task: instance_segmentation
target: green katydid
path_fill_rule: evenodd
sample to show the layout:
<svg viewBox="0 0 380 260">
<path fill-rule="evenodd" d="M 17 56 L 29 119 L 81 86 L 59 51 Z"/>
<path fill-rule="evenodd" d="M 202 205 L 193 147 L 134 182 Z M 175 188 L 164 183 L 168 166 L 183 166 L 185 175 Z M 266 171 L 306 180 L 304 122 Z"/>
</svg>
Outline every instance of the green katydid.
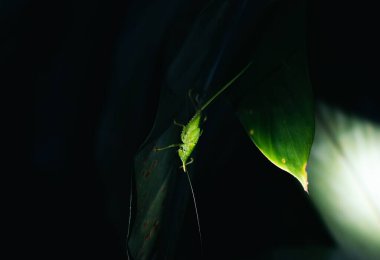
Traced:
<svg viewBox="0 0 380 260">
<path fill-rule="evenodd" d="M 214 100 L 216 98 L 230 86 L 239 78 L 243 75 L 250 66 L 252 62 L 250 62 L 232 79 L 226 84 L 205 103 L 201 108 L 197 110 L 195 114 L 191 119 L 186 125 L 179 124 L 174 120 L 174 124 L 182 127 L 181 138 L 182 144 L 173 144 L 166 147 L 160 148 L 155 148 L 155 151 L 165 150 L 171 148 L 179 147 L 178 152 L 179 157 L 182 163 L 181 167 L 185 173 L 186 171 L 186 165 L 190 164 L 194 161 L 190 156 L 195 148 L 202 133 L 202 130 L 200 129 L 200 125 L 202 117 L 202 113 Z"/>
<path fill-rule="evenodd" d="M 252 63 L 250 62 L 232 79 L 228 82 L 216 93 L 199 109 L 198 108 L 195 114 L 185 126 L 174 121 L 174 124 L 182 127 L 181 138 L 182 144 L 173 144 L 166 147 L 160 148 L 154 148 L 155 151 L 165 150 L 166 149 L 179 147 L 178 152 L 179 157 L 182 163 L 181 167 L 186 174 L 189 182 L 192 194 L 195 207 L 195 211 L 197 219 L 198 228 L 201 244 L 202 246 L 202 238 L 201 234 L 199 217 L 194 193 L 191 181 L 188 173 L 186 167 L 186 165 L 193 163 L 193 158 L 190 157 L 195 148 L 202 133 L 200 126 L 203 111 L 221 94 L 238 79 L 245 73 Z"/>
</svg>

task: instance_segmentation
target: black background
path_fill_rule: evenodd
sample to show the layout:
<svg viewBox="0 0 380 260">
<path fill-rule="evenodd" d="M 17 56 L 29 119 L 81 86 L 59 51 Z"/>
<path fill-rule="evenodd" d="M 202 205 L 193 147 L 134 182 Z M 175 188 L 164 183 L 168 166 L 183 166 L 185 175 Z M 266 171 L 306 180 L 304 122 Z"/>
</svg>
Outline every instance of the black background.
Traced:
<svg viewBox="0 0 380 260">
<path fill-rule="evenodd" d="M 158 100 L 159 85 L 146 92 L 136 93 L 136 103 L 122 107 L 113 105 L 113 98 L 123 92 L 123 59 L 128 59 L 128 34 L 134 27 L 134 23 L 149 1 L 43 1 L 13 0 L 2 1 L 0 6 L 2 85 L 8 103 L 5 110 L 4 126 L 14 137 L 3 136 L 10 144 L 5 151 L 13 160 L 8 171 L 4 165 L 4 175 L 11 175 L 14 186 L 5 198 L 12 199 L 10 210 L 16 223 L 11 225 L 11 240 L 16 246 L 12 253 L 48 259 L 126 259 L 125 250 L 128 213 L 129 177 L 133 156 L 151 128 Z M 199 145 L 198 163 L 208 175 L 197 178 L 194 184 L 198 198 L 206 258 L 253 259 L 269 255 L 279 249 L 313 246 L 334 247 L 334 243 L 302 188 L 295 180 L 268 162 L 249 141 L 230 109 L 217 103 L 209 112 L 210 116 L 225 123 L 217 127 L 211 125 L 205 132 Z M 374 7 L 364 3 L 311 3 L 308 18 L 308 43 L 311 79 L 315 97 L 379 121 L 379 99 L 376 91 L 379 81 L 377 74 L 377 18 Z M 178 258 L 196 258 L 199 246 L 193 209 L 189 207 L 179 245 Z M 167 43 L 162 38 L 162 44 L 152 52 L 152 64 L 161 64 Z M 188 7 L 187 16 L 195 15 L 203 5 L 202 1 L 183 1 Z M 153 81 L 159 78 L 160 71 L 148 70 L 137 76 Z M 164 12 L 173 1 L 153 1 L 157 3 L 157 13 Z M 102 128 L 108 121 L 111 116 L 120 117 L 118 123 L 107 129 Z M 25 162 L 20 148 L 29 143 Z M 145 18 L 160 21 L 159 15 Z"/>
</svg>

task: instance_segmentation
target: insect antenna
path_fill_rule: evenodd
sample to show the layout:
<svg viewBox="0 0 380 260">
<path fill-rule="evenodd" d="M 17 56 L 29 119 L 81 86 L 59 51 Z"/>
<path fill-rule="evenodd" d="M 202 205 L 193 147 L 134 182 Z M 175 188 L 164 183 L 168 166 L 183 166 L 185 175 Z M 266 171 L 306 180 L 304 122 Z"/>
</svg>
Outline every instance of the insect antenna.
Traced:
<svg viewBox="0 0 380 260">
<path fill-rule="evenodd" d="M 130 183 L 130 190 L 129 207 L 129 212 L 128 225 L 127 232 L 126 247 L 126 251 L 128 260 L 132 259 L 131 258 L 130 255 L 128 242 L 129 242 L 131 227 L 132 218 L 132 214 L 133 194 L 133 174 L 131 174 Z"/>
<path fill-rule="evenodd" d="M 188 171 L 186 171 L 186 173 L 189 183 L 193 199 L 193 200 L 196 216 L 198 228 L 199 238 L 200 240 L 201 252 L 203 252 L 203 247 L 202 236 L 201 232 L 199 216 L 196 202 L 195 195 L 192 185 L 192 183 L 190 177 L 188 173 Z"/>
</svg>

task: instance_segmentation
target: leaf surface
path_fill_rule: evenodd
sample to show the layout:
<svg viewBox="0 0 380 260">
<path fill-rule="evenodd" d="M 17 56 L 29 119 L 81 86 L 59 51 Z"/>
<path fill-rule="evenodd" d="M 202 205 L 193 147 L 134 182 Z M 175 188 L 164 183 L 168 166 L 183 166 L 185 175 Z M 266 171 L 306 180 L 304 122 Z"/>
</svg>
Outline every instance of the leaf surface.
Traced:
<svg viewBox="0 0 380 260">
<path fill-rule="evenodd" d="M 238 108 L 238 115 L 250 138 L 260 150 L 272 163 L 296 177 L 306 191 L 308 186 L 306 167 L 314 135 L 314 119 L 313 100 L 310 82 L 309 82 L 305 43 L 305 22 L 306 4 L 299 0 L 295 6 L 293 1 L 277 4 L 266 18 L 265 26 L 262 30 L 260 41 L 253 56 L 253 65 L 242 80 L 242 95 Z"/>
<path fill-rule="evenodd" d="M 152 131 L 135 157 L 135 181 L 136 189 L 134 203 L 135 212 L 128 244 L 129 251 L 133 259 L 174 259 L 176 245 L 189 199 L 190 187 L 186 176 L 180 168 L 181 164 L 176 148 L 160 151 L 154 151 L 154 147 L 162 147 L 180 143 L 181 127 L 174 125 L 173 120 L 185 125 L 195 113 L 195 109 L 188 95 L 189 90 L 193 89 L 195 93 L 201 95 L 205 93 L 207 87 L 205 83 L 210 67 L 216 61 L 215 57 L 218 53 L 218 48 L 223 30 L 228 5 L 226 1 L 210 4 L 192 22 L 188 32 L 180 46 L 170 52 L 171 60 L 168 61 L 168 66 L 165 70 L 159 105 Z M 195 164 L 188 168 L 190 177 L 193 177 Z"/>
</svg>

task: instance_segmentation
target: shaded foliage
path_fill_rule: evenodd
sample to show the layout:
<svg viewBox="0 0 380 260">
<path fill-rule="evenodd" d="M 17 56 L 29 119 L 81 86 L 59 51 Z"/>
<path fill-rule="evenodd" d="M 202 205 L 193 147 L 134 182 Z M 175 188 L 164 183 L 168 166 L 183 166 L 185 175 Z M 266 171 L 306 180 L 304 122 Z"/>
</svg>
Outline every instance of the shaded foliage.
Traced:
<svg viewBox="0 0 380 260">
<path fill-rule="evenodd" d="M 130 176 L 133 170 L 134 156 L 152 128 L 159 101 L 158 97 L 163 84 L 163 72 L 169 65 L 187 36 L 191 24 L 205 5 L 204 1 L 55 1 L 10 0 L 1 2 L 1 33 L 0 63 L 3 69 L 0 79 L 4 98 L 12 102 L 6 108 L 3 126 L 8 132 L 5 150 L 14 160 L 8 162 L 11 168 L 3 174 L 14 176 L 12 190 L 6 197 L 18 198 L 9 211 L 17 216 L 10 240 L 16 242 L 16 249 L 11 253 L 48 259 L 70 258 L 74 255 L 86 258 L 125 259 Z M 199 144 L 194 170 L 204 173 L 194 177 L 205 243 L 205 255 L 209 257 L 244 258 L 258 257 L 279 248 L 321 244 L 330 247 L 333 243 L 297 182 L 268 162 L 248 140 L 235 115 L 234 106 L 225 106 L 223 97 L 206 112 L 209 119 Z M 379 105 L 375 90 L 378 83 L 376 68 L 370 61 L 376 60 L 377 47 L 375 19 L 377 9 L 370 5 L 332 2 L 326 3 L 314 1 L 308 15 L 308 51 L 311 58 L 311 77 L 315 93 L 319 96 L 378 120 Z M 190 206 L 186 211 L 178 240 L 177 255 L 183 259 L 193 259 L 198 256 L 199 247 L 193 210 Z M 229 42 L 230 49 L 245 52 L 252 42 L 247 41 L 249 33 L 239 33 L 256 30 L 250 21 L 256 19 L 266 1 L 233 1 L 240 4 L 245 3 L 249 14 L 240 16 L 251 26 L 229 30 L 235 44 Z M 205 95 L 211 93 L 234 75 L 246 61 L 232 51 L 225 51 L 224 59 L 220 60 L 219 72 L 213 78 L 214 83 Z M 31 142 L 25 162 L 32 162 L 32 167 L 26 171 L 20 148 Z M 147 8 L 151 9 L 149 15 L 142 16 Z M 227 12 L 237 11 L 233 4 Z M 205 79 L 211 70 L 204 69 Z M 135 26 L 140 20 L 145 27 Z M 254 165 L 254 173 L 247 173 Z M 180 119 L 185 121 L 190 113 Z"/>
</svg>

